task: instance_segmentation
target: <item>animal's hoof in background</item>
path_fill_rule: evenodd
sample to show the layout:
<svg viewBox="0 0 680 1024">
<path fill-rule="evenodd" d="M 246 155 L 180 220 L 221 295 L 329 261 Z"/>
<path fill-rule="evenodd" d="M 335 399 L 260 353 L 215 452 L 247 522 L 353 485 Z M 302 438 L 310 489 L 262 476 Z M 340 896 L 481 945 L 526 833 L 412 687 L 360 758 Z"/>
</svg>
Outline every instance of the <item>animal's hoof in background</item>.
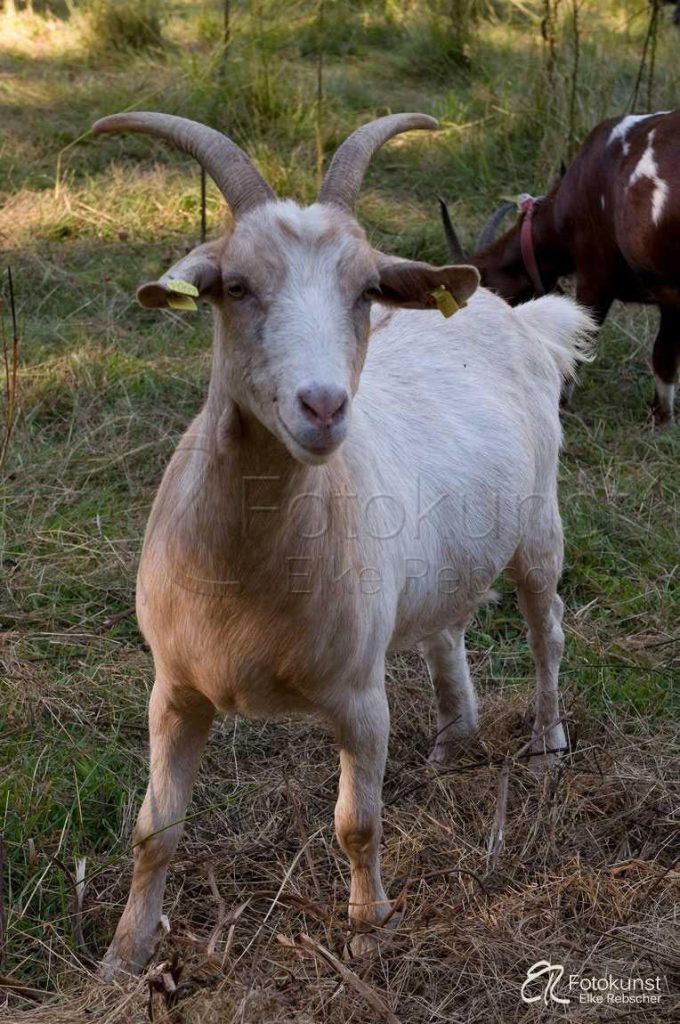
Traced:
<svg viewBox="0 0 680 1024">
<path fill-rule="evenodd" d="M 535 776 L 540 777 L 544 776 L 552 768 L 559 763 L 562 755 L 555 753 L 538 753 L 529 755 L 528 766 L 530 770 Z"/>
<path fill-rule="evenodd" d="M 444 740 L 438 738 L 428 758 L 428 763 L 436 767 L 441 767 L 465 760 L 478 760 L 487 758 L 487 754 L 477 734 L 473 733 L 472 735 Z"/>
<path fill-rule="evenodd" d="M 653 426 L 658 429 L 662 429 L 666 427 L 674 425 L 675 420 L 672 412 L 665 406 L 663 406 L 655 400 L 651 405 L 651 409 L 653 421 Z"/>
<path fill-rule="evenodd" d="M 552 767 L 559 763 L 561 759 L 568 750 L 568 744 L 564 730 L 561 725 L 546 734 L 538 736 L 532 743 L 529 754 L 528 767 L 537 776 L 542 775 Z"/>
</svg>

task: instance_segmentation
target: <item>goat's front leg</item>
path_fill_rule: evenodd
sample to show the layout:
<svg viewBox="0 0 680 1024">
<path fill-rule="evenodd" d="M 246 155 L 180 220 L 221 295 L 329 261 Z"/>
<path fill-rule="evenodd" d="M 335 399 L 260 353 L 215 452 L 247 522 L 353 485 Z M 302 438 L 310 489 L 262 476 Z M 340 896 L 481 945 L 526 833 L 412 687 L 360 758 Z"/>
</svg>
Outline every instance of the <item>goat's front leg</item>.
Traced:
<svg viewBox="0 0 680 1024">
<path fill-rule="evenodd" d="M 340 752 L 341 771 L 338 798 L 335 811 L 335 825 L 338 842 L 350 861 L 351 881 L 349 914 L 351 923 L 357 927 L 358 933 L 351 942 L 352 953 L 359 954 L 373 948 L 379 935 L 376 930 L 389 913 L 390 907 L 382 885 L 379 861 L 379 847 L 381 836 L 382 785 L 389 737 L 389 709 L 384 687 L 383 670 L 368 691 L 348 693 L 346 705 L 333 715 L 333 725 Z"/>
<path fill-rule="evenodd" d="M 111 945 L 104 958 L 101 969 L 101 975 L 109 980 L 123 974 L 139 974 L 153 954 L 160 937 L 162 902 L 168 865 L 180 838 L 184 816 L 214 713 L 212 704 L 194 691 L 175 691 L 157 679 L 152 691 L 149 708 L 150 774 L 147 791 L 134 832 L 134 871 L 128 900 Z"/>
<path fill-rule="evenodd" d="M 653 349 L 652 362 L 656 385 L 652 411 L 656 426 L 672 425 L 674 419 L 673 405 L 680 362 L 680 311 L 661 306 L 659 331 Z"/>
</svg>

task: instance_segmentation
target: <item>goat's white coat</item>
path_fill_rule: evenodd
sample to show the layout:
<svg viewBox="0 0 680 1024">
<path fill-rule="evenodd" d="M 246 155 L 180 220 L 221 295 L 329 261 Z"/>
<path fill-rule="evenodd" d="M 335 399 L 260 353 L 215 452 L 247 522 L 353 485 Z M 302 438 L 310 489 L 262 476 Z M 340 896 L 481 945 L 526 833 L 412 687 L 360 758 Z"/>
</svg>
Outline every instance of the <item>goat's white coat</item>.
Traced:
<svg viewBox="0 0 680 1024">
<path fill-rule="evenodd" d="M 270 304 L 277 328 L 271 337 L 269 318 L 257 335 L 258 353 L 238 355 L 230 323 L 217 308 L 215 350 L 209 399 L 181 443 L 165 475 L 150 520 L 139 576 L 138 615 L 156 661 L 157 677 L 150 713 L 152 772 L 137 831 L 136 864 L 130 899 L 105 962 L 109 970 L 141 966 L 154 947 L 166 871 L 187 803 L 214 706 L 256 716 L 296 710 L 321 713 L 330 721 L 340 747 L 341 775 L 335 827 L 352 868 L 351 914 L 367 927 L 383 920 L 387 905 L 379 873 L 380 794 L 390 725 L 383 683 L 386 650 L 421 643 L 437 695 L 439 734 L 433 757 L 443 761 L 448 743 L 474 732 L 477 714 L 463 644 L 464 629 L 495 578 L 509 564 L 513 570 L 537 668 L 535 751 L 564 746 L 564 733 L 558 721 L 557 675 L 563 640 L 556 586 L 562 560 L 562 535 L 557 503 L 557 462 L 561 433 L 558 410 L 561 381 L 572 374 L 591 321 L 570 299 L 549 296 L 514 309 L 483 288 L 449 321 L 435 311 L 374 309 L 367 354 L 357 389 L 347 319 L 341 304 L 337 260 L 346 240 L 336 238 L 320 260 L 295 261 Z M 320 373 L 341 372 L 354 396 L 351 426 L 341 448 L 320 466 L 295 459 L 267 406 L 267 382 L 276 366 L 276 386 L 293 392 L 311 361 Z M 298 216 L 284 203 L 282 215 L 293 219 L 303 255 L 326 214 L 309 210 Z M 243 532 L 244 479 L 250 474 L 265 488 L 249 504 L 256 507 L 252 534 Z M 297 338 L 308 356 L 296 355 Z"/>
</svg>

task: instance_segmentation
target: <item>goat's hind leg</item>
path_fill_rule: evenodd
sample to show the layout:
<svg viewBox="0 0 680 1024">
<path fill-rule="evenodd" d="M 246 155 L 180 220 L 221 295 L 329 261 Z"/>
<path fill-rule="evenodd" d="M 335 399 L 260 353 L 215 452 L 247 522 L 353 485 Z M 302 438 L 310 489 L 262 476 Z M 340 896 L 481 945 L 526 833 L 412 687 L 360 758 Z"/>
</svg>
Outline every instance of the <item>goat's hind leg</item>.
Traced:
<svg viewBox="0 0 680 1024">
<path fill-rule="evenodd" d="M 520 610 L 528 628 L 528 639 L 536 669 L 535 710 L 530 766 L 534 771 L 541 771 L 555 761 L 566 748 L 566 735 L 560 720 L 559 688 L 558 684 L 559 668 L 564 646 L 564 637 L 562 626 L 563 603 L 556 590 L 561 570 L 563 545 L 560 517 L 555 507 L 554 516 L 547 526 L 540 541 L 533 540 L 519 548 L 513 560 L 512 574 L 517 586 Z"/>
<path fill-rule="evenodd" d="M 149 706 L 150 774 L 147 791 L 134 831 L 134 871 L 128 900 L 111 945 L 104 958 L 100 973 L 107 979 L 140 973 L 153 954 L 161 934 L 162 903 L 167 869 L 182 832 L 182 823 L 214 713 L 213 705 L 194 691 L 175 691 L 157 679 L 153 689 Z"/>
<path fill-rule="evenodd" d="M 465 646 L 465 627 L 456 627 L 441 632 L 421 642 L 420 649 L 427 665 L 437 704 L 437 732 L 434 747 L 429 758 L 430 763 L 443 764 L 453 760 L 460 753 L 469 749 L 477 734 L 478 722 L 477 702 L 470 675 Z"/>
</svg>

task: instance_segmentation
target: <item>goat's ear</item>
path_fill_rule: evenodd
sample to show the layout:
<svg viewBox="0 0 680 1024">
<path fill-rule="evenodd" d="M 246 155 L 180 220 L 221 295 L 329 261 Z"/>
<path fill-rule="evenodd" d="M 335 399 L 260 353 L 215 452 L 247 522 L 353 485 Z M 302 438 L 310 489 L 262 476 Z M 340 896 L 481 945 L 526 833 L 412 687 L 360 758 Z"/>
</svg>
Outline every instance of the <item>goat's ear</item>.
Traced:
<svg viewBox="0 0 680 1024">
<path fill-rule="evenodd" d="M 435 267 L 426 263 L 399 259 L 376 252 L 378 269 L 380 276 L 380 294 L 378 301 L 386 304 L 418 309 L 437 308 L 437 300 L 434 293 L 442 289 L 451 294 L 460 307 L 464 305 L 469 297 L 476 291 L 480 281 L 480 275 L 475 267 L 466 265 L 453 265 L 441 267 Z"/>
<path fill-rule="evenodd" d="M 176 263 L 156 281 L 148 282 L 140 286 L 137 292 L 137 298 L 141 305 L 147 308 L 193 308 L 193 297 L 198 297 L 215 300 L 219 297 L 221 286 L 221 277 L 220 256 L 223 245 L 221 241 L 203 244 L 194 249 Z"/>
</svg>

